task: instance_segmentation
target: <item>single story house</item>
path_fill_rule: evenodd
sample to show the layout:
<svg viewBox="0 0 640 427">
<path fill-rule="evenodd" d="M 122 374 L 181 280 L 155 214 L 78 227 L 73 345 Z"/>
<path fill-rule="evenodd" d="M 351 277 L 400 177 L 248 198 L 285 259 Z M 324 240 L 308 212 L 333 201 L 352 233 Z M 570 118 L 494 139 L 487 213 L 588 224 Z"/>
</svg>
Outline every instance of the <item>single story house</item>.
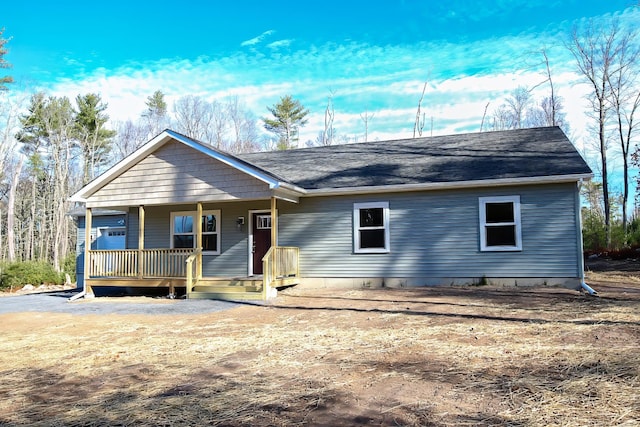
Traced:
<svg viewBox="0 0 640 427">
<path fill-rule="evenodd" d="M 71 196 L 85 212 L 78 213 L 80 279 L 89 295 L 96 286 L 138 286 L 167 287 L 171 293 L 184 291 L 189 298 L 269 298 L 276 288 L 293 284 L 310 287 L 400 287 L 482 283 L 527 285 L 542 284 L 580 288 L 583 276 L 579 183 L 592 177 L 592 171 L 559 127 L 548 127 L 361 143 L 234 155 L 167 129 Z"/>
</svg>

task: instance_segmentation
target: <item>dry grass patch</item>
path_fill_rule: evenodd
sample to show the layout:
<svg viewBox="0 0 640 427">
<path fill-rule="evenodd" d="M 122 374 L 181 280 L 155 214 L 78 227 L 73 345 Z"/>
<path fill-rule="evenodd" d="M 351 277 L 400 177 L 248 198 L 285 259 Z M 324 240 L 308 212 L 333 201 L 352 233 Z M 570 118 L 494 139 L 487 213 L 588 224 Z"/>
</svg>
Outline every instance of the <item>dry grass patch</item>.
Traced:
<svg viewBox="0 0 640 427">
<path fill-rule="evenodd" d="M 571 426 L 635 425 L 640 422 L 639 375 L 640 293 L 602 292 L 600 298 L 585 297 L 573 291 L 554 289 L 441 288 L 410 290 L 375 290 L 309 293 L 289 292 L 268 307 L 247 305 L 226 311 L 200 315 L 135 316 L 131 315 L 81 316 L 54 314 L 26 314 L 0 316 L 2 338 L 0 398 L 0 425 L 78 426 L 107 425 L 188 425 L 248 426 L 333 425 L 445 426 L 460 425 L 535 426 L 544 425 Z"/>
</svg>

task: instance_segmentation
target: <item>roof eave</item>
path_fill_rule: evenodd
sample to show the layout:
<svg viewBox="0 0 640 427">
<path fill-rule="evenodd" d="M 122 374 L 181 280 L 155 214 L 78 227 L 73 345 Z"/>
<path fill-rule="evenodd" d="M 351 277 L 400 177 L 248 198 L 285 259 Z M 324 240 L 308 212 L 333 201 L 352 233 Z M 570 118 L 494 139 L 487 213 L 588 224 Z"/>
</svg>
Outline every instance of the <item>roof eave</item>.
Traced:
<svg viewBox="0 0 640 427">
<path fill-rule="evenodd" d="M 584 180 L 588 180 L 593 177 L 593 173 L 578 174 L 551 176 L 495 179 L 467 181 L 430 183 L 388 185 L 378 186 L 369 186 L 338 188 L 308 189 L 305 196 L 309 197 L 320 196 L 331 196 L 355 194 L 389 193 L 394 192 L 404 192 L 471 188 L 490 187 L 498 187 L 520 185 L 550 184 L 557 183 L 578 182 Z"/>
</svg>

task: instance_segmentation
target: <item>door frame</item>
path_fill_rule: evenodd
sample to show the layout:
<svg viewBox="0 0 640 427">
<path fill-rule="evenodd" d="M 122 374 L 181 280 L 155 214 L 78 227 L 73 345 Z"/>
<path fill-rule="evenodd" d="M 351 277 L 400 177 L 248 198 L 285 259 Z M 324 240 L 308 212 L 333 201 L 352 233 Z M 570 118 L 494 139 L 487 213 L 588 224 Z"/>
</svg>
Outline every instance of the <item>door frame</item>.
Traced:
<svg viewBox="0 0 640 427">
<path fill-rule="evenodd" d="M 254 238 L 253 231 L 253 218 L 254 214 L 262 214 L 266 213 L 271 214 L 271 209 L 258 209 L 254 210 L 248 210 L 248 224 L 247 228 L 248 236 L 248 259 L 247 257 L 248 265 L 248 276 L 253 276 L 253 254 L 252 250 Z M 279 211 L 276 208 L 276 217 Z M 275 244 L 272 241 L 272 246 Z M 277 245 L 276 241 L 275 245 Z M 273 219 L 272 224 L 273 226 Z M 277 221 L 276 224 L 277 227 Z"/>
</svg>

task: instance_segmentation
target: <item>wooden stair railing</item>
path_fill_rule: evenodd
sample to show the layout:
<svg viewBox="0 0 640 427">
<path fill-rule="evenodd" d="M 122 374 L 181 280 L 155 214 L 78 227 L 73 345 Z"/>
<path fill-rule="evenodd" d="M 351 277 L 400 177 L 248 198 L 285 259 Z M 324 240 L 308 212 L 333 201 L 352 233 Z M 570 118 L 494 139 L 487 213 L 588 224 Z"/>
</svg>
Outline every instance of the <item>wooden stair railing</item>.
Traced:
<svg viewBox="0 0 640 427">
<path fill-rule="evenodd" d="M 202 249 L 198 247 L 192 254 L 188 256 L 185 262 L 186 264 L 186 296 L 189 300 L 190 295 L 193 291 L 193 287 L 197 284 L 198 281 L 202 279 L 202 269 L 201 265 L 202 261 L 201 255 L 202 253 Z"/>
<path fill-rule="evenodd" d="M 299 248 L 293 247 L 272 246 L 262 259 L 263 265 L 263 299 L 266 300 L 275 296 L 277 292 L 274 285 L 281 279 L 286 278 L 299 277 Z"/>
</svg>

